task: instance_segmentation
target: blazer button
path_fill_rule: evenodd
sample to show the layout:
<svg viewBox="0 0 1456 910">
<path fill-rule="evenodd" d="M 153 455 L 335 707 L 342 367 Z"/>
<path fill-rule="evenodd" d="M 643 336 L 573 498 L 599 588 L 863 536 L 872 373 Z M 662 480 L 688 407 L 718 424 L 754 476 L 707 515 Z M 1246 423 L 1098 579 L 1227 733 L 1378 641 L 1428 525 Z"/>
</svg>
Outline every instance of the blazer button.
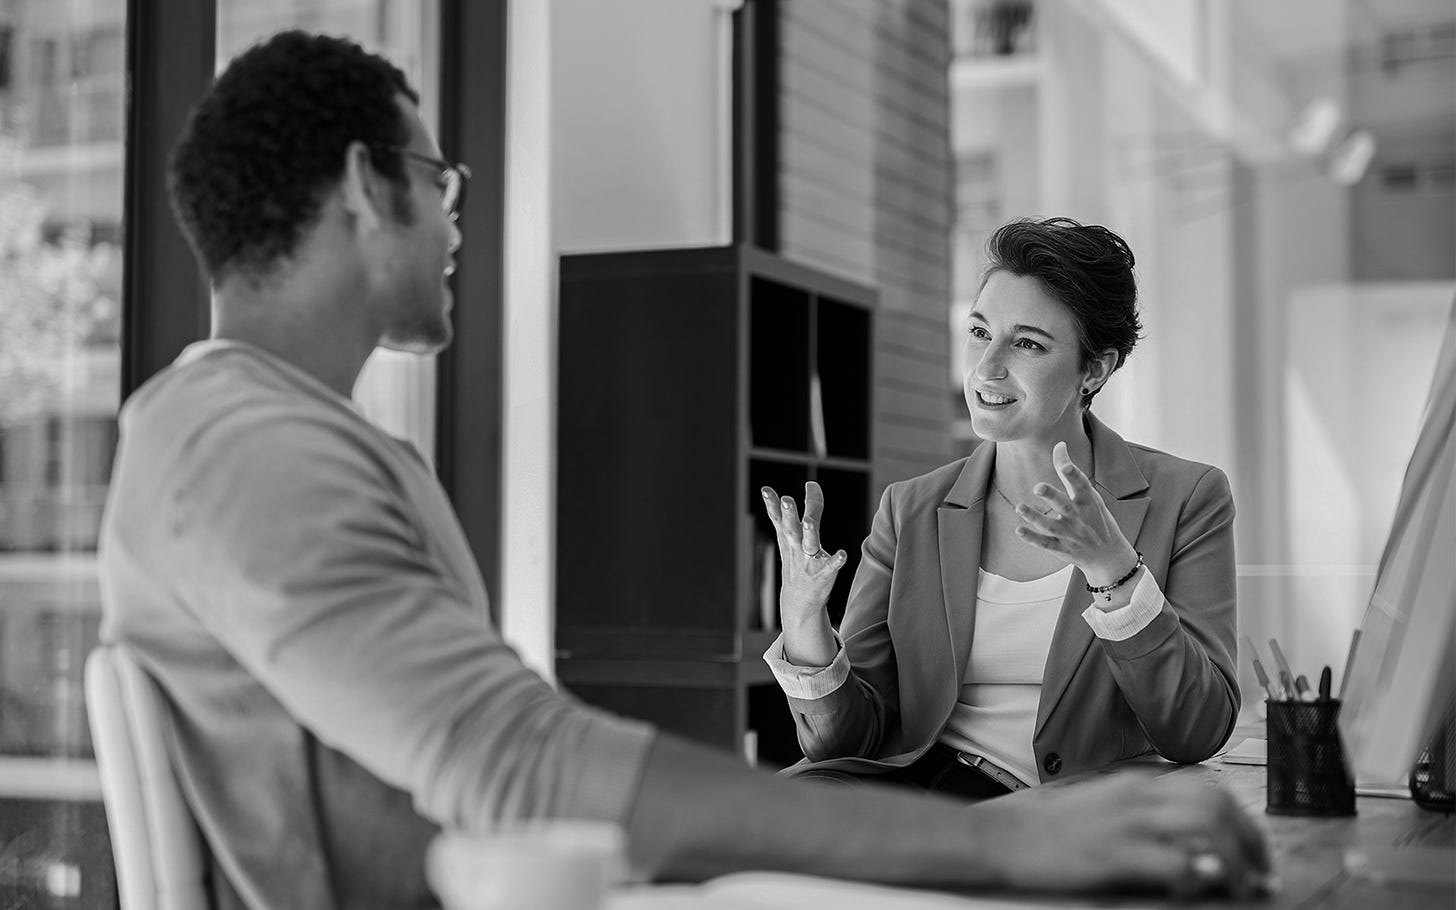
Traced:
<svg viewBox="0 0 1456 910">
<path fill-rule="evenodd" d="M 1051 753 L 1047 755 L 1044 764 L 1044 768 L 1047 773 L 1053 775 L 1057 774 L 1061 770 L 1063 763 L 1061 756 L 1056 753 Z"/>
</svg>

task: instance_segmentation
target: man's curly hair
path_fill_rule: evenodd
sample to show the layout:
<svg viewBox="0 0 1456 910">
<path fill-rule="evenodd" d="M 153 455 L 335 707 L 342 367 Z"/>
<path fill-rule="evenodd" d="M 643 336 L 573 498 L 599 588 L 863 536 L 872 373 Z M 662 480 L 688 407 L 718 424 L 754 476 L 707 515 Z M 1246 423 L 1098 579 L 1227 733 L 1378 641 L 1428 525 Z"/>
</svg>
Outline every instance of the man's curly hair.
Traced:
<svg viewBox="0 0 1456 910">
<path fill-rule="evenodd" d="M 192 112 L 170 156 L 169 191 L 174 212 L 214 284 L 235 271 L 260 272 L 293 253 L 302 233 L 316 221 L 324 194 L 342 176 L 346 147 L 356 139 L 369 147 L 373 165 L 400 188 L 407 185 L 402 157 L 389 147 L 406 145 L 410 131 L 394 99 L 401 94 L 417 104 L 419 98 L 397 66 L 348 40 L 293 30 L 274 35 L 235 58 Z M 409 212 L 405 200 L 401 191 L 393 202 L 397 215 Z"/>
<path fill-rule="evenodd" d="M 981 285 L 994 273 L 1001 270 L 1020 276 L 1037 278 L 1051 295 L 1068 307 L 1078 328 L 1082 362 L 1084 366 L 1111 348 L 1118 354 L 1114 369 L 1120 368 L 1140 338 L 1143 329 L 1138 313 L 1133 251 L 1119 235 L 1101 225 L 1083 225 L 1070 218 L 1056 217 L 1043 220 L 1023 219 L 1000 226 L 987 241 L 987 265 Z M 1086 408 L 1097 393 L 1096 389 L 1081 402 Z"/>
</svg>

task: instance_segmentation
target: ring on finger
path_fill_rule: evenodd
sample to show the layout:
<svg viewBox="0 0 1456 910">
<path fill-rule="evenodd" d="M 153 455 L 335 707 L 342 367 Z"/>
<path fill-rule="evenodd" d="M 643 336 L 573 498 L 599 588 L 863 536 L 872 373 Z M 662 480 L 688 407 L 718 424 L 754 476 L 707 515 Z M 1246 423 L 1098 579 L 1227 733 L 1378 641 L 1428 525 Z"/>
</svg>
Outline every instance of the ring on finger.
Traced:
<svg viewBox="0 0 1456 910">
<path fill-rule="evenodd" d="M 1211 849 L 1199 848 L 1190 851 L 1188 855 L 1188 869 L 1191 876 L 1201 884 L 1210 885 L 1222 882 L 1225 878 L 1227 870 L 1226 865 L 1222 857 Z"/>
<path fill-rule="evenodd" d="M 821 547 L 818 552 L 805 554 L 808 558 L 817 559 L 826 559 L 833 555 L 826 551 Z"/>
</svg>

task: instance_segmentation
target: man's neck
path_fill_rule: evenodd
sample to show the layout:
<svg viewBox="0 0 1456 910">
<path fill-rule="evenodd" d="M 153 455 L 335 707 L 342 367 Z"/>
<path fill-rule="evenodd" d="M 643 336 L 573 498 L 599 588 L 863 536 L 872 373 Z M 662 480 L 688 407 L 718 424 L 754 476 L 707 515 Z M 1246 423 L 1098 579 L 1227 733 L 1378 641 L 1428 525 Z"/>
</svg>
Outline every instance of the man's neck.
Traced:
<svg viewBox="0 0 1456 910">
<path fill-rule="evenodd" d="M 218 287 L 214 293 L 212 312 L 212 338 L 239 341 L 258 348 L 311 375 L 345 398 L 351 397 L 359 372 L 376 346 L 378 335 L 369 328 L 360 300 L 345 289 L 310 288 L 305 282 L 289 281 L 257 285 L 238 279 Z"/>
</svg>

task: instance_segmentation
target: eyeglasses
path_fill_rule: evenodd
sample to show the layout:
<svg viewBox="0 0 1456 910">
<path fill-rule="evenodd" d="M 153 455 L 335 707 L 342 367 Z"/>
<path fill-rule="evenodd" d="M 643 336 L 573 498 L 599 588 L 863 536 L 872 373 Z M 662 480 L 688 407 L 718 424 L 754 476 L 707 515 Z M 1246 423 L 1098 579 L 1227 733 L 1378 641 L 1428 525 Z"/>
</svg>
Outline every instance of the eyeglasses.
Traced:
<svg viewBox="0 0 1456 910">
<path fill-rule="evenodd" d="M 453 218 L 457 213 L 464 194 L 465 184 L 472 175 L 471 169 L 463 163 L 452 163 L 399 146 L 383 144 L 373 144 L 375 150 L 394 152 L 417 162 L 428 165 L 439 170 L 439 186 L 442 192 L 441 205 L 446 214 Z"/>
</svg>

